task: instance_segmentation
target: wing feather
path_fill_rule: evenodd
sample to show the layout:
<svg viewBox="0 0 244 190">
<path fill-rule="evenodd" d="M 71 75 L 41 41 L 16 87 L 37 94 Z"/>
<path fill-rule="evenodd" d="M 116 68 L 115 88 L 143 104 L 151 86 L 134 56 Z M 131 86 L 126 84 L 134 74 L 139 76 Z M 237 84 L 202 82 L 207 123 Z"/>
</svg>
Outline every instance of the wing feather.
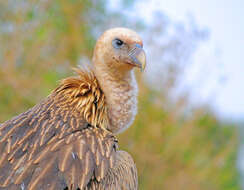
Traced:
<svg viewBox="0 0 244 190">
<path fill-rule="evenodd" d="M 116 148 L 114 148 L 117 142 L 114 136 L 103 129 L 89 125 L 82 117 L 77 117 L 79 113 L 63 110 L 59 107 L 55 107 L 53 101 L 56 100 L 52 97 L 48 97 L 45 101 L 34 107 L 28 111 L 0 125 L 0 189 L 28 189 L 32 190 L 41 189 L 64 189 L 67 187 L 70 189 L 84 188 L 93 180 L 100 181 L 105 177 L 107 172 L 113 165 Z"/>
</svg>

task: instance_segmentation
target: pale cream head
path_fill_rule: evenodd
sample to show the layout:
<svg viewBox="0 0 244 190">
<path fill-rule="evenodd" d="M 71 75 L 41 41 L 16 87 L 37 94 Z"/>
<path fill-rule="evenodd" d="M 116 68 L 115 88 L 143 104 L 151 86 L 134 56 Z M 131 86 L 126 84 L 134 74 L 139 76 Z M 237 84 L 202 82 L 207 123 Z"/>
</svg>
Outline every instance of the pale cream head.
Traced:
<svg viewBox="0 0 244 190">
<path fill-rule="evenodd" d="M 95 65 L 98 64 L 103 67 L 107 67 L 112 72 L 118 73 L 118 69 L 122 73 L 130 70 L 135 67 L 139 67 L 143 70 L 146 64 L 146 58 L 145 53 L 143 49 L 143 44 L 142 40 L 139 35 L 135 32 L 129 29 L 125 28 L 114 28 L 107 31 L 98 39 L 94 52 L 93 62 Z"/>
</svg>

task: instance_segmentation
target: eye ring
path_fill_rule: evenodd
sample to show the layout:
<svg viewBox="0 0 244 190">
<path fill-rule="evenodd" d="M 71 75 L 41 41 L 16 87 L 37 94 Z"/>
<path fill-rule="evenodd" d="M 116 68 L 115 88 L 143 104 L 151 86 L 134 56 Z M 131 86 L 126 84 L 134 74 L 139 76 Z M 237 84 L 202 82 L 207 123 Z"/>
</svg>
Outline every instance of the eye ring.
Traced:
<svg viewBox="0 0 244 190">
<path fill-rule="evenodd" d="M 121 40 L 116 38 L 116 40 L 115 38 L 112 42 L 112 45 L 116 48 L 121 48 L 124 44 L 125 43 Z"/>
</svg>

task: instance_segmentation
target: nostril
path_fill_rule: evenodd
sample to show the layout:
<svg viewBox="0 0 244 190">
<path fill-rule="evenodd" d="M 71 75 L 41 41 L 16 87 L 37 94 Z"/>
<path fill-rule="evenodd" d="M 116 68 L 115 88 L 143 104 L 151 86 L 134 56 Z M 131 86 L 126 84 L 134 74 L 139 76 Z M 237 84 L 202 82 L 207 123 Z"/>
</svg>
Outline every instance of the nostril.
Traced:
<svg viewBox="0 0 244 190">
<path fill-rule="evenodd" d="M 138 48 L 142 48 L 142 45 L 141 45 L 137 43 L 137 44 L 134 45 Z"/>
</svg>

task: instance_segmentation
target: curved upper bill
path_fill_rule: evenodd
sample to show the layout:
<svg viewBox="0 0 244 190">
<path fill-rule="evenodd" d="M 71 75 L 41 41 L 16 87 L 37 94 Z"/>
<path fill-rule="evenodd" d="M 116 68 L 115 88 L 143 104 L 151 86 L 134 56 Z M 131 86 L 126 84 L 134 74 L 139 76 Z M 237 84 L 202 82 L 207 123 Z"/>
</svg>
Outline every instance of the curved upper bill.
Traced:
<svg viewBox="0 0 244 190">
<path fill-rule="evenodd" d="M 146 56 L 145 52 L 142 47 L 138 44 L 136 44 L 134 48 L 131 51 L 129 55 L 131 58 L 135 66 L 140 68 L 142 72 L 143 70 L 144 72 L 144 70 L 146 66 Z"/>
</svg>

